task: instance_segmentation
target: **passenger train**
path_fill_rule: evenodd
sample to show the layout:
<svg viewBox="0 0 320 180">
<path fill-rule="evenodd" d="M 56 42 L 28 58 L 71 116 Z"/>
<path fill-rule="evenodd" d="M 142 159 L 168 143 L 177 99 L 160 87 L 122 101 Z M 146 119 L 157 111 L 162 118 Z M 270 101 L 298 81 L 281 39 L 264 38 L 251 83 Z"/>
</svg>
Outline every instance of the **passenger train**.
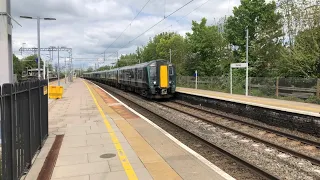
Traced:
<svg viewBox="0 0 320 180">
<path fill-rule="evenodd" d="M 154 60 L 149 62 L 138 64 L 131 66 L 127 66 L 119 68 L 104 71 L 85 73 L 82 76 L 86 79 L 97 81 L 123 90 L 132 91 L 137 93 L 143 96 L 154 99 L 164 99 L 172 97 L 174 95 L 176 88 L 176 73 L 174 65 L 168 61 L 160 59 L 161 60 Z"/>
</svg>

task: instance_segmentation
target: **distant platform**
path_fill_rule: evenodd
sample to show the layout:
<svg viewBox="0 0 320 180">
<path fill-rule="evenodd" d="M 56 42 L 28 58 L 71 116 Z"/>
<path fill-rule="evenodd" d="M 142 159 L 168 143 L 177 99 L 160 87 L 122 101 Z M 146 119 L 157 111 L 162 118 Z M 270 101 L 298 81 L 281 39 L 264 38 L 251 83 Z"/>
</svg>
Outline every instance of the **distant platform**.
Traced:
<svg viewBox="0 0 320 180">
<path fill-rule="evenodd" d="M 187 88 L 177 87 L 176 92 L 181 93 L 193 95 L 222 100 L 256 106 L 283 111 L 296 113 L 306 115 L 318 117 L 320 117 L 320 105 L 315 104 L 305 103 L 275 99 L 250 96 L 231 94 L 225 93 L 206 90 Z"/>
</svg>

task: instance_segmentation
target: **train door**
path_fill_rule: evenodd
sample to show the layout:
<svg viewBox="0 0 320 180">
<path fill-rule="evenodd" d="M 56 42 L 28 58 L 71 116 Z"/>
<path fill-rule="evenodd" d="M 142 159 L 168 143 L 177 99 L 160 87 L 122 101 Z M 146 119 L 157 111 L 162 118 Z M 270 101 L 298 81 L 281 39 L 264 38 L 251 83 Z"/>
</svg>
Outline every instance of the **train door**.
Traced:
<svg viewBox="0 0 320 180">
<path fill-rule="evenodd" d="M 118 73 L 116 75 L 117 79 L 117 83 L 120 84 L 120 80 L 119 75 L 120 77 L 119 73 L 120 75 L 119 71 L 118 69 L 116 73 Z"/>
<path fill-rule="evenodd" d="M 135 87 L 138 87 L 138 70 L 139 69 L 135 68 L 135 73 L 134 71 L 135 77 Z"/>
</svg>

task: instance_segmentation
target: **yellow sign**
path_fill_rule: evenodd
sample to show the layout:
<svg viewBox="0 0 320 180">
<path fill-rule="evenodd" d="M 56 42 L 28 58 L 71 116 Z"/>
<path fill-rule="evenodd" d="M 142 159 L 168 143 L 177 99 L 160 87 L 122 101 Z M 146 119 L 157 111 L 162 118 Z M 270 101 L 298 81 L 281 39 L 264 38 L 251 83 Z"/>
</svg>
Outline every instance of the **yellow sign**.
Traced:
<svg viewBox="0 0 320 180">
<path fill-rule="evenodd" d="M 48 94 L 48 87 L 46 86 L 44 86 L 43 90 L 43 94 L 46 95 Z"/>
</svg>

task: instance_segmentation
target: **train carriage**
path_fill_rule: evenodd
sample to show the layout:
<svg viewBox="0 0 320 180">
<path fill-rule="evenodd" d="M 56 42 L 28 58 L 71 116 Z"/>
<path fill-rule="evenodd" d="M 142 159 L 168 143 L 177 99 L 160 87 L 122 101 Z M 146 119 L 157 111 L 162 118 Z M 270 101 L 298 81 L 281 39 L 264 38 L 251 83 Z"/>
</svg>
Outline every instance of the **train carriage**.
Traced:
<svg viewBox="0 0 320 180">
<path fill-rule="evenodd" d="M 176 76 L 175 69 L 173 64 L 165 60 L 156 60 L 148 62 L 135 65 L 123 67 L 105 71 L 86 73 L 83 76 L 87 79 L 98 81 L 124 90 L 133 91 L 147 97 L 159 99 L 164 98 L 168 98 L 172 97 L 175 92 L 176 86 Z"/>
</svg>

